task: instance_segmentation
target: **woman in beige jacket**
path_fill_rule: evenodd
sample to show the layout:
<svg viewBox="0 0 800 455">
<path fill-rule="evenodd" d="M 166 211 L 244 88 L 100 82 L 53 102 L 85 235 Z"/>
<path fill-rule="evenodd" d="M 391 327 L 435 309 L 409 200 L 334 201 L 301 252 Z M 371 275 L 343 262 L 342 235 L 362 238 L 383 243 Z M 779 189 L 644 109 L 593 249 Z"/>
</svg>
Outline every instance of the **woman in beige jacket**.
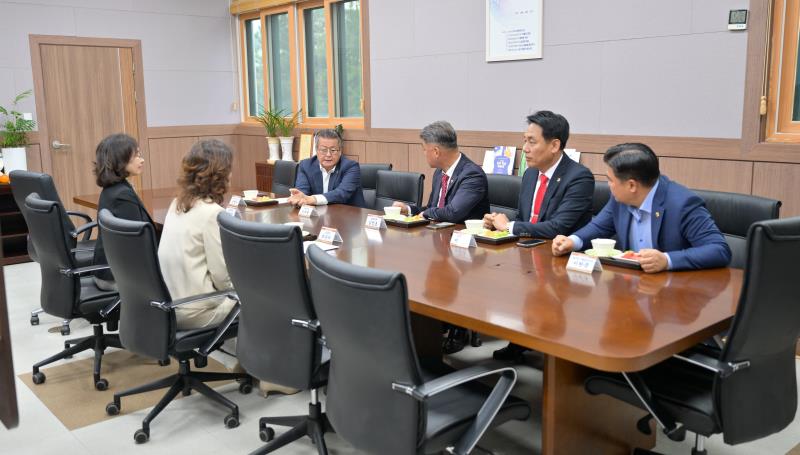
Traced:
<svg viewBox="0 0 800 455">
<path fill-rule="evenodd" d="M 178 180 L 179 194 L 171 203 L 165 221 L 158 252 L 162 275 L 172 298 L 177 299 L 232 288 L 222 251 L 217 214 L 225 209 L 220 205 L 228 189 L 232 168 L 232 152 L 228 146 L 217 140 L 197 142 L 183 159 L 181 175 Z M 178 328 L 182 330 L 216 325 L 224 319 L 235 303 L 231 299 L 221 298 L 217 300 L 182 305 L 176 311 Z"/>
</svg>

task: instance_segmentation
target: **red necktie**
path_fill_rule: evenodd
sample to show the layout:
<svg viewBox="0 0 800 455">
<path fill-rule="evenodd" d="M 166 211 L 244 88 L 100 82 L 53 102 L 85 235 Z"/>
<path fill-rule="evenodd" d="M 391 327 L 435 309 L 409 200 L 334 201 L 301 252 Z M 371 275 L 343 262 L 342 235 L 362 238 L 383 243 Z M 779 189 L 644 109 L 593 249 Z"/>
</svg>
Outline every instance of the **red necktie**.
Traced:
<svg viewBox="0 0 800 455">
<path fill-rule="evenodd" d="M 445 204 L 446 194 L 448 186 L 448 182 L 449 178 L 447 174 L 443 173 L 441 180 L 441 191 L 437 207 L 440 208 L 444 207 Z"/>
<path fill-rule="evenodd" d="M 539 188 L 536 193 L 533 210 L 530 221 L 532 223 L 536 223 L 538 220 L 540 210 L 542 203 L 547 187 L 548 179 L 545 174 L 540 174 L 539 179 Z"/>
</svg>

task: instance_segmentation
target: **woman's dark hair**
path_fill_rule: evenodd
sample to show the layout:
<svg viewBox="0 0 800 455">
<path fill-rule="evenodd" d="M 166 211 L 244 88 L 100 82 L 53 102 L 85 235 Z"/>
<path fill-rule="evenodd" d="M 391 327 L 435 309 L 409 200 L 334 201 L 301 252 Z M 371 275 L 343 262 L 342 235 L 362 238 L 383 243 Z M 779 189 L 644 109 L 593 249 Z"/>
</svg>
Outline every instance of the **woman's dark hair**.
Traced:
<svg viewBox="0 0 800 455">
<path fill-rule="evenodd" d="M 195 144 L 182 161 L 182 173 L 178 180 L 179 192 L 177 199 L 177 210 L 184 213 L 189 211 L 197 200 L 209 198 L 220 205 L 228 189 L 229 179 L 231 173 L 233 158 L 231 149 L 224 143 L 218 140 L 205 140 Z"/>
<path fill-rule="evenodd" d="M 542 130 L 542 135 L 545 140 L 550 141 L 554 139 L 559 139 L 560 143 L 560 149 L 562 150 L 566 147 L 569 136 L 570 129 L 568 121 L 562 115 L 554 113 L 550 111 L 543 110 L 530 115 L 527 118 L 528 124 L 537 124 Z"/>
<path fill-rule="evenodd" d="M 125 168 L 133 156 L 137 152 L 138 146 L 137 142 L 133 137 L 120 133 L 108 136 L 99 143 L 96 149 L 96 155 L 93 172 L 96 178 L 97 185 L 104 188 L 110 186 L 126 179 L 129 174 Z"/>
<path fill-rule="evenodd" d="M 646 145 L 641 143 L 623 143 L 612 147 L 608 149 L 603 158 L 605 163 L 610 167 L 617 178 L 624 181 L 631 179 L 635 180 L 648 188 L 654 186 L 660 175 L 658 159 L 652 149 Z"/>
</svg>

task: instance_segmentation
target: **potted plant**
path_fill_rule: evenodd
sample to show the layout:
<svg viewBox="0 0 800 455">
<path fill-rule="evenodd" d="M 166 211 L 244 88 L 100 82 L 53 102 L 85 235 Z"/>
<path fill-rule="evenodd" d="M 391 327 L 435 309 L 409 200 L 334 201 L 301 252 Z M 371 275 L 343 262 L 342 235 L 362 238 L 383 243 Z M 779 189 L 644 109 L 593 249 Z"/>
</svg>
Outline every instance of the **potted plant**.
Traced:
<svg viewBox="0 0 800 455">
<path fill-rule="evenodd" d="M 16 169 L 27 169 L 26 157 L 27 133 L 33 130 L 35 126 L 35 122 L 31 119 L 26 119 L 23 114 L 17 111 L 16 107 L 19 102 L 32 94 L 31 89 L 18 95 L 13 101 L 10 110 L 0 105 L 0 113 L 6 117 L 3 123 L 3 129 L 2 138 L 0 142 L 2 149 L 2 156 L 5 167 L 5 173 L 7 174 Z"/>
<path fill-rule="evenodd" d="M 277 112 L 270 110 L 264 111 L 263 106 L 261 108 L 261 114 L 255 117 L 264 127 L 266 131 L 269 150 L 269 160 L 274 161 L 280 159 L 280 141 L 278 138 L 278 122 L 280 122 L 282 118 L 279 112 Z"/>
<path fill-rule="evenodd" d="M 290 117 L 284 117 L 282 112 L 279 113 L 278 128 L 283 160 L 292 161 L 293 159 L 292 152 L 294 137 L 294 130 L 298 123 L 302 110 L 299 110 Z"/>
</svg>

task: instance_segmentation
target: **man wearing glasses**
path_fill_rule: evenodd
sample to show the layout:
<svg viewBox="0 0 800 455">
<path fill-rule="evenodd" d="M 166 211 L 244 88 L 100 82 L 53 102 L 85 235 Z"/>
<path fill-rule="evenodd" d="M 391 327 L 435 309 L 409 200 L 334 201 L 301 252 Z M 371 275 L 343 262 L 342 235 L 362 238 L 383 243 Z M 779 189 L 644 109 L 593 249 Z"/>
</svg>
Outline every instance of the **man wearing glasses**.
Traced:
<svg viewBox="0 0 800 455">
<path fill-rule="evenodd" d="M 299 165 L 294 188 L 290 189 L 289 203 L 297 206 L 308 205 L 346 204 L 361 207 L 365 207 L 360 178 L 361 176 L 359 164 L 342 156 L 342 140 L 336 131 L 332 129 L 323 129 L 316 134 L 316 156 L 303 160 Z"/>
</svg>

